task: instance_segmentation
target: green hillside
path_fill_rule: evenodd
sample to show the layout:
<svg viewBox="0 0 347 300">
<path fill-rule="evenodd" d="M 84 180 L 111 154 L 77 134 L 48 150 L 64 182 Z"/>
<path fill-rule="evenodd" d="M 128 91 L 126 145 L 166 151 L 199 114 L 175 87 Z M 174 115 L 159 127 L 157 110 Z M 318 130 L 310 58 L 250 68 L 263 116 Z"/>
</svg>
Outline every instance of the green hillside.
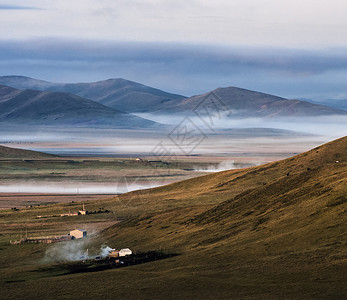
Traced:
<svg viewBox="0 0 347 300">
<path fill-rule="evenodd" d="M 135 251 L 142 251 L 159 249 L 180 255 L 165 260 L 113 270 L 57 276 L 61 270 L 57 265 L 37 264 L 47 246 L 12 246 L 17 255 L 13 252 L 9 255 L 10 247 L 2 243 L 1 260 L 7 259 L 1 277 L 6 299 L 18 298 L 25 292 L 26 298 L 65 299 L 93 298 L 108 299 L 321 299 L 342 299 L 347 297 L 346 271 L 347 267 L 347 136 L 289 159 L 261 166 L 246 169 L 221 172 L 149 190 L 134 192 L 89 205 L 102 205 L 125 219 L 103 230 L 85 246 L 91 249 L 103 244 L 118 248 L 129 247 Z M 31 211 L 9 212 L 0 214 L 2 225 L 11 217 L 16 217 L 18 221 L 25 217 L 29 223 Z M 55 207 L 46 207 L 35 211 L 48 212 Z M 92 222 L 91 215 L 85 221 Z M 45 226 L 51 226 L 48 219 Z M 5 232 L 1 239 L 5 241 Z"/>
</svg>

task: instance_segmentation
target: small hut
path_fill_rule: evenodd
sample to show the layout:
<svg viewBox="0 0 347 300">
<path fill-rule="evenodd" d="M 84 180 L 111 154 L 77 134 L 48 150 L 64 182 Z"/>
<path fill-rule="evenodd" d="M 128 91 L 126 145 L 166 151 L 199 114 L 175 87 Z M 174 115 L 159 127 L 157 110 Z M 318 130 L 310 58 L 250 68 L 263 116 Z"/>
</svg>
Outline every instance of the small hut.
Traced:
<svg viewBox="0 0 347 300">
<path fill-rule="evenodd" d="M 70 235 L 72 238 L 73 239 L 79 239 L 83 238 L 82 239 L 86 237 L 87 235 L 87 231 L 85 230 L 80 229 L 76 229 L 71 231 L 70 230 Z"/>
</svg>

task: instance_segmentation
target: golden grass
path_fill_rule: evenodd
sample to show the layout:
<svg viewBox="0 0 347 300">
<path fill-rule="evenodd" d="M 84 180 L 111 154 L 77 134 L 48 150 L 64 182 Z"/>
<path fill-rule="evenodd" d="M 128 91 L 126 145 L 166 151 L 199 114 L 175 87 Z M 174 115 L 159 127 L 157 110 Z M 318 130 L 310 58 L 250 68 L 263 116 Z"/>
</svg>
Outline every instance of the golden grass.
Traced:
<svg viewBox="0 0 347 300">
<path fill-rule="evenodd" d="M 92 298 L 113 299 L 117 298 L 140 299 L 230 299 L 234 298 L 251 299 L 288 299 L 345 298 L 347 294 L 346 272 L 347 268 L 347 138 L 345 137 L 289 159 L 253 168 L 221 172 L 149 190 L 133 192 L 111 199 L 90 202 L 90 206 L 101 204 L 126 220 L 104 229 L 92 242 L 94 246 L 105 244 L 116 247 L 129 247 L 135 250 L 144 250 L 164 249 L 169 252 L 177 252 L 179 256 L 167 260 L 116 270 L 53 277 L 54 271 L 39 272 L 36 263 L 46 247 L 32 248 L 28 246 L 13 248 L 6 245 L 6 234 L 1 237 L 1 261 L 6 260 L 0 280 L 7 299 L 19 297 L 25 292 L 27 298 L 64 299 Z M 31 222 L 32 211 L 24 210 L 20 212 L 0 212 L 0 220 L 3 224 L 14 223 L 24 220 Z M 45 212 L 67 208 L 66 204 L 36 208 L 35 212 Z M 22 261 L 29 257 L 33 258 L 22 265 L 23 273 L 19 272 Z M 84 219 L 91 223 L 98 220 Z M 67 221 L 71 226 L 76 220 Z M 48 228 L 53 220 L 47 220 Z M 19 252 L 17 259 L 12 255 Z"/>
</svg>

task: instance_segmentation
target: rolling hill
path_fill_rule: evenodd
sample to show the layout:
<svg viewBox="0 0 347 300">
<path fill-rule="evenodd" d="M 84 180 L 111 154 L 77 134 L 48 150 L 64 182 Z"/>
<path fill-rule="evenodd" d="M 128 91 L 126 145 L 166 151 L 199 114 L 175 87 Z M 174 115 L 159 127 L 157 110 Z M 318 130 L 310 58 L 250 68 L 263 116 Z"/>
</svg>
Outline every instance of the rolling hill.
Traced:
<svg viewBox="0 0 347 300">
<path fill-rule="evenodd" d="M 225 88 L 218 88 L 211 92 L 201 95 L 199 95 L 184 99 L 174 105 L 169 105 L 164 108 L 160 108 L 161 112 L 189 112 L 193 111 L 202 112 L 207 109 L 224 111 L 228 117 L 257 117 L 261 118 L 292 117 L 299 117 L 333 115 L 347 115 L 347 111 L 339 109 L 332 108 L 328 106 L 320 105 L 298 100 L 291 100 L 268 94 L 248 90 L 235 87 L 227 87 Z"/>
<path fill-rule="evenodd" d="M 334 99 L 323 99 L 325 100 L 321 100 L 309 101 L 316 104 L 329 106 L 332 107 L 339 109 L 347 110 L 347 99 L 338 99 L 340 100 Z"/>
<path fill-rule="evenodd" d="M 36 158 L 34 159 L 46 158 L 55 157 L 55 155 L 53 155 L 45 153 L 35 151 L 27 150 L 20 149 L 8 147 L 1 145 L 0 146 L 0 159 L 17 158 L 23 159 L 28 158 Z"/>
<path fill-rule="evenodd" d="M 22 76 L 5 76 L 0 78 L 0 84 L 6 85 L 20 89 L 35 89 L 43 91 L 49 91 L 69 93 L 77 95 L 84 98 L 91 99 L 112 108 L 127 112 L 146 112 L 156 107 L 168 102 L 169 103 L 174 102 L 179 99 L 186 98 L 183 96 L 169 93 L 131 81 L 120 78 L 88 83 L 53 83 Z"/>
<path fill-rule="evenodd" d="M 346 276 L 347 258 L 347 220 L 346 216 L 347 202 L 347 136 L 288 159 L 252 168 L 226 171 L 196 178 L 153 189 L 133 192 L 116 197 L 87 204 L 91 207 L 103 206 L 116 212 L 125 219 L 105 229 L 84 245 L 91 250 L 98 245 L 108 245 L 118 247 L 129 247 L 134 251 L 161 249 L 166 252 L 180 254 L 171 258 L 151 263 L 106 271 L 66 274 L 62 271 L 66 265 L 27 265 L 23 252 L 38 257 L 46 248 L 30 246 L 17 249 L 22 249 L 12 261 L 6 260 L 4 273 L 9 272 L 6 266 L 10 266 L 19 273 L 5 282 L 3 290 L 8 299 L 19 297 L 25 291 L 27 298 L 43 297 L 47 299 L 62 297 L 76 299 L 82 297 L 88 299 L 97 297 L 105 299 L 123 298 L 136 299 L 309 299 L 344 299 L 347 294 Z M 52 208 L 39 208 L 32 211 L 6 213 L 1 222 L 6 222 L 6 218 L 27 218 Z M 7 250 L 2 250 L 6 258 Z M 80 289 L 76 295 L 76 285 Z M 25 259 L 23 264 L 18 257 Z"/>
<path fill-rule="evenodd" d="M 290 100 L 277 96 L 235 87 L 218 88 L 210 92 L 200 95 L 193 96 L 188 98 L 180 95 L 169 93 L 137 83 L 120 78 L 88 83 L 53 83 L 22 76 L 4 76 L 0 78 L 0 84 L 22 89 L 35 89 L 45 91 L 65 92 L 70 93 L 93 100 L 110 107 L 123 111 L 134 113 L 179 114 L 193 114 L 194 111 L 201 113 L 209 107 L 216 110 L 225 111 L 225 116 L 235 118 L 256 117 L 260 118 L 291 117 L 323 116 L 332 115 L 347 115 L 347 111 L 323 105 L 315 104 L 299 100 Z"/>
<path fill-rule="evenodd" d="M 232 170 L 197 178 L 148 191 L 136 192 L 125 195 L 119 198 L 134 209 L 139 198 L 144 205 L 147 212 L 124 223 L 117 224 L 103 232 L 102 239 L 112 243 L 128 245 L 135 249 L 150 249 L 163 247 L 183 254 L 171 262 L 164 263 L 156 271 L 167 279 L 170 284 L 164 285 L 170 292 L 188 298 L 193 296 L 211 299 L 216 298 L 300 298 L 333 297 L 342 298 L 347 294 L 345 272 L 347 265 L 347 220 L 346 216 L 347 202 L 347 136 L 316 148 L 310 151 L 282 161 L 242 170 Z"/>
<path fill-rule="evenodd" d="M 0 124 L 10 124 L 43 125 L 54 125 L 65 126 L 70 125 L 83 126 L 125 128 L 139 128 L 155 126 L 157 123 L 126 113 L 113 109 L 93 101 L 72 94 L 57 92 L 43 92 L 35 90 L 19 90 L 6 86 L 0 86 Z"/>
</svg>

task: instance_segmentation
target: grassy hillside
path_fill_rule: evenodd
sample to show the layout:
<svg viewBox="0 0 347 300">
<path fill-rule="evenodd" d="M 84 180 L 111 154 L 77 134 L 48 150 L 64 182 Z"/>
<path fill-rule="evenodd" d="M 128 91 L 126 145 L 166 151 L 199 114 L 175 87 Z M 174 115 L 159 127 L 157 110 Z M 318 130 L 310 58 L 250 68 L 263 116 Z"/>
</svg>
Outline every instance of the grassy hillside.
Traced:
<svg viewBox="0 0 347 300">
<path fill-rule="evenodd" d="M 55 156 L 50 154 L 45 153 L 27 150 L 13 148 L 0 145 L 0 159 L 15 158 L 19 158 L 23 159 L 28 158 L 34 158 L 38 159 L 43 158 L 51 158 Z"/>
<path fill-rule="evenodd" d="M 253 168 L 221 172 L 149 190 L 130 193 L 111 199 L 98 202 L 126 220 L 106 228 L 86 245 L 89 249 L 104 244 L 114 247 L 129 247 L 134 250 L 163 249 L 167 252 L 181 254 L 166 260 L 114 270 L 57 276 L 62 273 L 61 265 L 36 265 L 46 248 L 41 245 L 10 247 L 5 244 L 5 236 L 10 233 L 10 229 L 1 237 L 2 289 L 8 299 L 20 297 L 25 290 L 27 298 L 43 297 L 47 299 L 64 298 L 143 299 L 236 299 L 308 299 L 327 298 L 342 299 L 347 296 L 346 272 L 347 268 L 347 220 L 346 216 L 347 202 L 347 136 L 289 159 Z M 6 224 L 10 218 L 14 218 L 12 224 L 24 219 L 30 222 L 31 210 L 25 210 L 18 212 L 0 213 L 1 224 Z M 34 211 L 51 211 L 54 207 L 47 207 Z M 92 222 L 92 216 L 88 216 L 85 222 Z M 49 227 L 50 221 L 44 223 Z"/>
</svg>

